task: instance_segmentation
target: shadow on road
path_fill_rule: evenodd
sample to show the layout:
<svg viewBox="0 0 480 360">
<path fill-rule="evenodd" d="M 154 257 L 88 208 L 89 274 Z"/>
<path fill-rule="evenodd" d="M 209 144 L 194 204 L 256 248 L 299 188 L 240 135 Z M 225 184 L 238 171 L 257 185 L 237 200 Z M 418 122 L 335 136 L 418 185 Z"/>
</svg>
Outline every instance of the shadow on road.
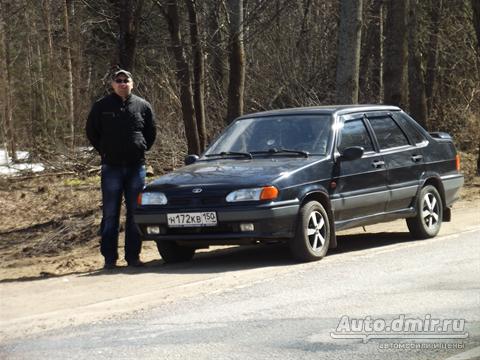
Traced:
<svg viewBox="0 0 480 360">
<path fill-rule="evenodd" d="M 72 275 L 91 276 L 125 274 L 135 275 L 144 273 L 183 274 L 221 273 L 259 268 L 281 266 L 294 266 L 298 264 L 291 256 L 287 245 L 278 243 L 266 245 L 262 244 L 245 246 L 230 247 L 207 251 L 199 251 L 191 262 L 172 264 L 166 264 L 160 259 L 147 262 L 145 267 L 137 268 L 121 267 L 111 270 L 99 270 L 91 272 L 75 272 L 59 275 L 48 273 L 38 277 L 7 279 L 0 281 L 0 283 L 22 281 L 28 281 Z M 407 232 L 381 232 L 377 233 L 365 233 L 337 236 L 338 248 L 329 250 L 327 257 L 331 259 L 340 254 L 394 245 L 400 243 L 414 241 Z"/>
<path fill-rule="evenodd" d="M 161 259 L 148 262 L 144 268 L 134 268 L 120 267 L 111 271 L 99 271 L 85 274 L 85 276 L 91 276 L 122 273 L 127 274 L 151 273 L 174 274 L 224 273 L 225 272 L 267 267 L 284 266 L 294 266 L 298 264 L 291 256 L 287 244 L 279 244 L 241 246 L 225 248 L 196 254 L 193 260 L 189 262 L 176 264 L 165 264 Z M 387 247 L 395 244 L 414 241 L 408 233 L 394 232 L 384 232 L 380 233 L 367 233 L 337 236 L 338 247 L 329 251 L 327 258 L 333 258 L 341 254 L 382 247 Z"/>
</svg>

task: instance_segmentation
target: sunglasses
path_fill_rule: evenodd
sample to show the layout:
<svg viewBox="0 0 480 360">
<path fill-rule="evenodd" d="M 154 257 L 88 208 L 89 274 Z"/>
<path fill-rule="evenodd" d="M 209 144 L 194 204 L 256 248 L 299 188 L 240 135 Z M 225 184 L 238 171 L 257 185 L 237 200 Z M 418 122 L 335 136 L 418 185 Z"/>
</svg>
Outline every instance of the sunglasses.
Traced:
<svg viewBox="0 0 480 360">
<path fill-rule="evenodd" d="M 120 84 L 120 83 L 124 83 L 126 84 L 130 82 L 130 79 L 115 79 L 114 82 Z"/>
</svg>

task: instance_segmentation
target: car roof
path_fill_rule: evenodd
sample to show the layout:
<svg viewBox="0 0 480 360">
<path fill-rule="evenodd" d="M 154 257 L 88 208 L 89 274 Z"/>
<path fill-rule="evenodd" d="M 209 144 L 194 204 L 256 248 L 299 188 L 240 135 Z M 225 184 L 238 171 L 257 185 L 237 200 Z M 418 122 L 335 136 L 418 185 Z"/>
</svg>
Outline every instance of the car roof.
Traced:
<svg viewBox="0 0 480 360">
<path fill-rule="evenodd" d="M 306 114 L 314 114 L 341 115 L 351 113 L 359 112 L 382 111 L 400 111 L 401 109 L 395 106 L 385 105 L 356 104 L 354 105 L 337 105 L 321 106 L 301 107 L 272 110 L 265 111 L 242 115 L 240 118 L 246 118 L 270 116 L 281 115 Z"/>
</svg>

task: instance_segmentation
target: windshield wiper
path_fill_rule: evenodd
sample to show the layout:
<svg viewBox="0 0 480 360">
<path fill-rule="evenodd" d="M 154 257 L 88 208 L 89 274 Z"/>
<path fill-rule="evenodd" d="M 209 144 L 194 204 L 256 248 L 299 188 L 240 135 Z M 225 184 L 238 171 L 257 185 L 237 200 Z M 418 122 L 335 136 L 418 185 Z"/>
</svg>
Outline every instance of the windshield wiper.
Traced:
<svg viewBox="0 0 480 360">
<path fill-rule="evenodd" d="M 217 154 L 209 154 L 205 155 L 206 157 L 223 156 L 242 156 L 250 158 L 248 159 L 253 159 L 253 157 L 251 153 L 247 152 L 234 152 L 228 151 L 226 152 L 221 152 Z"/>
<path fill-rule="evenodd" d="M 271 154 L 288 153 L 301 155 L 307 158 L 309 156 L 309 152 L 302 150 L 285 149 L 281 148 L 279 149 L 275 148 L 271 148 L 266 151 L 254 151 L 250 153 L 253 154 Z"/>
</svg>

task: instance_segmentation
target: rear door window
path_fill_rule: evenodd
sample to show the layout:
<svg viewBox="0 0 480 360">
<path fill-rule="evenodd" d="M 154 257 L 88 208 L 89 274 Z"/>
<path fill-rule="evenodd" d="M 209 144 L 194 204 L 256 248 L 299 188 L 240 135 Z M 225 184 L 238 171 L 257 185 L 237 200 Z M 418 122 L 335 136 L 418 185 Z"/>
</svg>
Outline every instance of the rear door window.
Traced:
<svg viewBox="0 0 480 360">
<path fill-rule="evenodd" d="M 374 131 L 381 150 L 409 145 L 409 142 L 407 137 L 400 127 L 398 125 L 391 117 L 387 116 L 382 116 L 378 117 L 373 117 L 368 119 Z"/>
<path fill-rule="evenodd" d="M 339 152 L 343 152 L 346 148 L 354 146 L 359 146 L 363 147 L 365 152 L 374 150 L 372 141 L 370 136 L 364 123 L 363 119 L 355 119 L 351 120 L 345 121 L 344 125 L 341 131 L 340 142 L 338 148 Z"/>
</svg>

